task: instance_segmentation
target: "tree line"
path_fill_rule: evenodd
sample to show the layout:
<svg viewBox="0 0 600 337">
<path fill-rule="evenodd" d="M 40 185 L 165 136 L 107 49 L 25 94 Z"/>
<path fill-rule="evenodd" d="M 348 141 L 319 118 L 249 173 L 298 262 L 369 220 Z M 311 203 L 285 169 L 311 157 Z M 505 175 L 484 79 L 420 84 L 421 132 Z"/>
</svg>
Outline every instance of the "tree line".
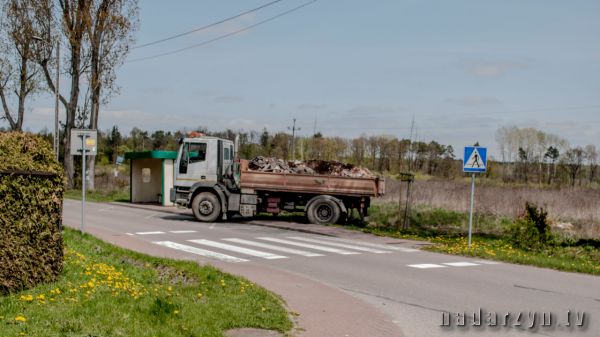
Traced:
<svg viewBox="0 0 600 337">
<path fill-rule="evenodd" d="M 520 128 L 512 126 L 499 128 L 496 133 L 496 139 L 501 158 L 499 160 L 503 165 L 499 165 L 496 173 L 503 181 L 508 182 L 536 183 L 540 185 L 567 184 L 573 185 L 598 184 L 598 163 L 599 153 L 597 148 L 593 143 L 585 146 L 570 146 L 568 141 L 559 136 L 532 128 Z"/>
<path fill-rule="evenodd" d="M 462 177 L 462 154 L 456 154 L 452 146 L 441 144 L 435 141 L 413 141 L 389 135 L 360 136 L 355 138 L 327 137 L 320 133 L 309 136 L 299 136 L 292 143 L 292 135 L 286 132 L 252 131 L 238 131 L 234 130 L 212 131 L 202 126 L 193 130 L 165 131 L 160 130 L 151 132 L 134 127 L 127 135 L 122 133 L 115 125 L 112 129 L 99 133 L 98 162 L 103 165 L 114 164 L 119 156 L 131 151 L 170 150 L 174 151 L 178 149 L 180 139 L 193 131 L 212 136 L 233 140 L 238 137 L 240 158 L 251 159 L 257 156 L 275 157 L 290 160 L 305 160 L 316 159 L 346 162 L 393 176 L 408 172 L 444 179 L 453 179 Z M 488 158 L 488 171 L 484 174 L 487 178 L 509 183 L 533 184 L 546 186 L 575 185 L 588 186 L 600 183 L 598 172 L 598 151 L 594 145 L 572 147 L 562 138 L 536 129 L 511 127 L 504 127 L 497 130 L 496 135 L 499 158 Z M 43 130 L 41 134 L 51 140 L 51 135 Z"/>
</svg>

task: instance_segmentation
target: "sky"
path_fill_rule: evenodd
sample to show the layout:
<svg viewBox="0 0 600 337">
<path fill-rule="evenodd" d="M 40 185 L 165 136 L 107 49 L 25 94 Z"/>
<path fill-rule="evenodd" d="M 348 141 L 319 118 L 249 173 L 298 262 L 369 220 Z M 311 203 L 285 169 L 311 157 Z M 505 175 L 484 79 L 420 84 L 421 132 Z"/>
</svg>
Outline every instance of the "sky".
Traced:
<svg viewBox="0 0 600 337">
<path fill-rule="evenodd" d="M 295 117 L 299 135 L 311 136 L 315 129 L 327 136 L 349 137 L 382 134 L 409 139 L 412 119 L 415 124 L 413 139 L 424 141 L 434 140 L 460 149 L 477 141 L 495 153 L 497 149 L 494 133 L 502 126 L 532 127 L 564 137 L 573 145 L 600 144 L 600 1 L 510 0 L 483 1 L 477 0 L 382 0 L 374 1 L 342 0 L 319 0 L 298 10 L 233 36 L 176 54 L 140 61 L 135 60 L 200 43 L 262 21 L 305 3 L 310 0 L 284 0 L 272 6 L 218 26 L 163 43 L 132 50 L 127 61 L 118 71 L 119 94 L 100 110 L 100 128 L 104 130 L 116 125 L 125 133 L 135 126 L 150 130 L 174 130 L 203 126 L 213 130 L 230 129 L 285 131 Z M 270 0 L 232 0 L 174 1 L 140 0 L 140 27 L 135 36 L 138 45 L 193 29 L 265 4 Z M 51 95 L 42 95 L 31 101 L 24 126 L 33 131 L 46 127 L 52 130 L 54 105 Z M 68 81 L 63 77 L 62 88 L 68 90 Z"/>
</svg>

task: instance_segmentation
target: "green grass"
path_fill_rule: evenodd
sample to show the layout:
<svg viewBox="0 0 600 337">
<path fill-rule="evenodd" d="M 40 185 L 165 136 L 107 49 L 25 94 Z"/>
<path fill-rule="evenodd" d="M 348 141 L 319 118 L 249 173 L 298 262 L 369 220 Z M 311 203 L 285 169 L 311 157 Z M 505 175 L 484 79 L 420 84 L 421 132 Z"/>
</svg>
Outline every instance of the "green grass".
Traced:
<svg viewBox="0 0 600 337">
<path fill-rule="evenodd" d="M 118 190 L 106 191 L 100 190 L 88 191 L 86 194 L 86 200 L 96 202 L 112 202 L 114 201 L 127 202 L 130 200 L 129 189 L 125 189 L 123 190 Z M 64 198 L 79 200 L 81 200 L 82 194 L 81 189 L 74 189 L 70 190 L 65 190 Z"/>
<path fill-rule="evenodd" d="M 58 281 L 18 293 L 0 296 L 0 336 L 199 336 L 223 336 L 224 331 L 232 328 L 251 327 L 277 330 L 283 332 L 290 331 L 292 324 L 280 298 L 242 278 L 223 273 L 214 268 L 190 262 L 156 258 L 115 247 L 85 234 L 65 229 L 65 257 L 64 272 Z"/>
<path fill-rule="evenodd" d="M 352 222 L 349 227 L 376 235 L 415 240 L 424 240 L 433 243 L 423 249 L 431 251 L 457 255 L 469 256 L 567 271 L 600 275 L 600 242 L 596 240 L 576 239 L 563 237 L 555 233 L 553 242 L 545 245 L 541 249 L 533 250 L 520 249 L 511 244 L 503 231 L 514 221 L 504 217 L 495 217 L 491 215 L 477 214 L 474 219 L 474 233 L 471 247 L 467 247 L 468 214 L 423 206 L 418 206 L 414 208 L 411 218 L 411 228 L 404 230 L 398 228 L 398 222 L 402 221 L 398 214 L 398 205 L 388 203 L 372 204 L 370 222 L 367 226 Z"/>
<path fill-rule="evenodd" d="M 416 205 L 412 207 L 410 219 L 410 227 L 412 232 L 421 235 L 434 235 L 440 233 L 452 236 L 467 233 L 468 229 L 468 213 L 454 211 L 422 205 Z M 398 210 L 398 205 L 394 203 L 373 203 L 369 210 L 369 221 L 371 225 L 390 229 L 397 228 L 401 228 L 404 221 L 404 207 L 399 214 Z M 512 219 L 505 217 L 499 217 L 487 214 L 475 213 L 473 221 L 477 226 L 473 228 L 476 233 L 492 235 L 498 235 L 502 233 L 503 228 L 512 223 Z M 360 225 L 356 221 L 351 224 Z"/>
</svg>

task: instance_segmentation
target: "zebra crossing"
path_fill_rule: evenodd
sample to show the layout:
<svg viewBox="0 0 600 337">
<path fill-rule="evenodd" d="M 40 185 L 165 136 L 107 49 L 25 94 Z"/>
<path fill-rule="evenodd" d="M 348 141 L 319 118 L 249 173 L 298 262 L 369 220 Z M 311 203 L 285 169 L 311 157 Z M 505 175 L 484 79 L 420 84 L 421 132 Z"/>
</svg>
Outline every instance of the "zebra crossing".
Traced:
<svg viewBox="0 0 600 337">
<path fill-rule="evenodd" d="M 318 238 L 306 236 L 296 236 L 274 237 L 262 236 L 249 239 L 244 238 L 198 239 L 186 239 L 184 243 L 165 240 L 157 241 L 152 241 L 154 244 L 204 257 L 232 263 L 247 262 L 253 258 L 271 260 L 286 259 L 294 256 L 309 257 L 309 258 L 326 256 L 328 253 L 334 255 L 386 254 L 397 252 L 409 253 L 419 251 L 415 249 L 345 239 L 328 237 L 324 238 Z M 135 235 L 156 235 L 156 232 L 140 232 Z"/>
</svg>

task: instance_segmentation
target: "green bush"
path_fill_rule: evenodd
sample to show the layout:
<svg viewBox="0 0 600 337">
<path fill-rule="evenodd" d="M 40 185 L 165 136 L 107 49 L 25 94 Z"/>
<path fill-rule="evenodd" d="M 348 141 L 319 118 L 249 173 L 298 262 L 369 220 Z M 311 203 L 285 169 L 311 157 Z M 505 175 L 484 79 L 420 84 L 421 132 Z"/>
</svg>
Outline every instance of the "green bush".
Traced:
<svg viewBox="0 0 600 337">
<path fill-rule="evenodd" d="M 56 162 L 49 144 L 43 138 L 29 134 L 12 132 L 13 133 L 0 133 L 0 293 L 12 292 L 32 287 L 37 283 L 54 281 L 62 270 L 63 252 L 62 236 L 59 227 L 61 219 L 63 191 L 63 172 L 61 166 Z"/>
<path fill-rule="evenodd" d="M 532 251 L 539 250 L 547 245 L 551 240 L 551 232 L 547 217 L 547 212 L 542 208 L 538 208 L 535 204 L 527 202 L 525 206 L 525 213 L 519 218 L 509 227 L 507 235 L 512 244 L 522 249 Z"/>
</svg>

